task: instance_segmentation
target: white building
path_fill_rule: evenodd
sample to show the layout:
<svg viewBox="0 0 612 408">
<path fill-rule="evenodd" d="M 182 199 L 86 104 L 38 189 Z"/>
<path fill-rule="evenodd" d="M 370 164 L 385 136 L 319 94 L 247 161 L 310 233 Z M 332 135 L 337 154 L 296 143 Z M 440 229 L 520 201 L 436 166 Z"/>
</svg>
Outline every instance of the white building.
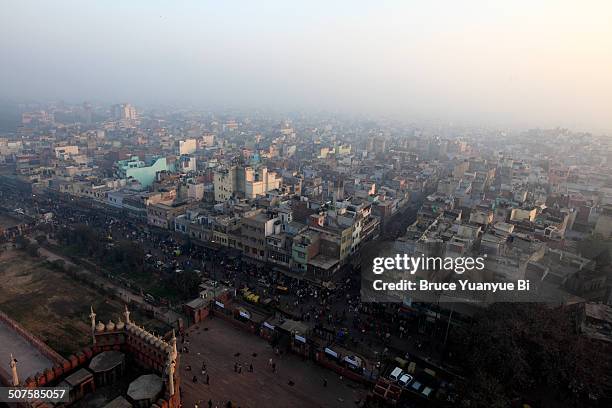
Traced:
<svg viewBox="0 0 612 408">
<path fill-rule="evenodd" d="M 179 141 L 179 155 L 186 155 L 193 154 L 196 152 L 197 148 L 197 140 L 195 139 L 187 139 L 183 141 Z"/>
<path fill-rule="evenodd" d="M 215 171 L 214 179 L 215 199 L 218 202 L 223 202 L 235 195 L 250 199 L 265 195 L 269 191 L 280 188 L 282 177 L 275 172 L 269 172 L 267 168 L 262 166 L 256 169 L 249 166 L 245 167 L 233 166 L 229 168 L 222 168 Z"/>
<path fill-rule="evenodd" d="M 56 158 L 59 159 L 65 160 L 69 158 L 71 157 L 69 156 L 74 156 L 78 155 L 79 151 L 79 150 L 78 146 L 74 145 L 70 145 L 72 146 L 60 146 L 55 148 L 54 150 Z"/>
</svg>

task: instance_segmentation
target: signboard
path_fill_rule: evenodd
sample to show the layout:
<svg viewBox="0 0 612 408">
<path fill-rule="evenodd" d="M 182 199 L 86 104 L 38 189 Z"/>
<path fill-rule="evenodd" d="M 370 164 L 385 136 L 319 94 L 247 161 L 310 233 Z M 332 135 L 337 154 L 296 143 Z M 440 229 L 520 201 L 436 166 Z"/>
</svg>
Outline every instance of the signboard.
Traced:
<svg viewBox="0 0 612 408">
<path fill-rule="evenodd" d="M 303 343 L 306 343 L 306 339 L 303 337 L 296 334 L 295 337 L 295 339 Z"/>
<path fill-rule="evenodd" d="M 350 364 L 355 367 L 359 367 L 361 366 L 361 362 L 353 359 L 348 356 L 347 355 L 344 359 L 344 361 Z"/>
<path fill-rule="evenodd" d="M 275 328 L 274 326 L 266 322 L 265 323 L 264 321 L 263 326 L 271 330 L 274 330 Z"/>
<path fill-rule="evenodd" d="M 224 308 L 224 304 L 218 301 L 215 301 L 215 305 L 221 308 Z"/>
<path fill-rule="evenodd" d="M 240 316 L 246 318 L 246 319 L 250 319 L 250 314 L 246 311 L 240 310 L 239 313 Z"/>
<path fill-rule="evenodd" d="M 327 354 L 335 358 L 338 358 L 338 354 L 334 351 L 328 348 L 325 348 L 324 350 L 326 354 Z"/>
</svg>

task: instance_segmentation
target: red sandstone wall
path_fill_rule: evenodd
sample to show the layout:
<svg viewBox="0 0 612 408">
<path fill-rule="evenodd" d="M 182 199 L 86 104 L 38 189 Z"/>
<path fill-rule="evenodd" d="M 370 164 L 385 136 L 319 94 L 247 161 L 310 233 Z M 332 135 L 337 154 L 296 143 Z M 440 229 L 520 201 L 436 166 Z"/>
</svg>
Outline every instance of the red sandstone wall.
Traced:
<svg viewBox="0 0 612 408">
<path fill-rule="evenodd" d="M 53 350 L 43 342 L 18 324 L 4 313 L 0 311 L 0 320 L 6 324 L 10 327 L 32 345 L 45 356 L 50 359 L 53 363 L 58 364 L 63 363 L 64 359 L 63 357 Z"/>
<path fill-rule="evenodd" d="M 325 357 L 322 352 L 317 352 L 315 357 L 315 361 L 321 365 L 345 377 L 357 382 L 366 383 L 370 382 L 374 384 L 374 381 L 369 380 L 362 375 L 357 373 L 346 367 L 341 366 L 330 360 Z"/>
<path fill-rule="evenodd" d="M 227 310 L 231 310 L 233 314 L 228 314 L 218 311 L 213 310 L 212 315 L 215 317 L 217 317 L 229 322 L 236 326 L 253 334 L 257 334 L 258 330 L 257 325 L 251 321 L 245 322 L 239 320 L 234 317 L 234 313 L 237 313 L 237 309 L 228 308 L 232 305 L 226 305 Z"/>
<path fill-rule="evenodd" d="M 123 351 L 135 353 L 136 360 L 141 359 L 140 364 L 154 368 L 163 369 L 163 365 L 160 364 L 162 354 L 166 353 L 156 353 L 149 344 L 140 344 L 139 339 L 130 339 L 130 336 L 122 331 L 115 332 L 105 332 L 95 337 L 101 341 L 92 347 L 87 347 L 65 359 L 60 356 L 45 345 L 47 349 L 51 350 L 54 355 L 60 359 L 53 367 L 48 369 L 43 373 L 37 373 L 34 377 L 29 377 L 23 381 L 24 385 L 29 388 L 44 387 L 80 368 L 86 366 L 92 357 L 104 351 L 128 349 Z M 168 399 L 161 399 L 156 403 L 162 408 L 180 408 L 180 395 L 177 390 L 176 394 Z M 180 385 L 180 377 L 177 370 L 175 381 L 177 389 Z M 49 406 L 38 401 L 33 404 L 41 403 L 37 407 L 47 407 Z M 24 333 L 29 334 L 24 329 L 20 328 L 19 334 Z M 2 321 L 13 322 L 18 328 L 19 326 L 10 319 L 6 320 Z M 35 340 L 44 345 L 44 343 L 30 335 Z M 3 374 L 0 367 L 0 376 Z"/>
</svg>

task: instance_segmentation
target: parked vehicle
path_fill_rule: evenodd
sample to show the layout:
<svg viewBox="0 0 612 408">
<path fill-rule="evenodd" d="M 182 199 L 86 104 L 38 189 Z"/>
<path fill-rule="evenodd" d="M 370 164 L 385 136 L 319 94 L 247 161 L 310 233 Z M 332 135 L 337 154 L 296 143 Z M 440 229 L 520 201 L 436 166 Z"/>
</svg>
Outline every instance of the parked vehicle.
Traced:
<svg viewBox="0 0 612 408">
<path fill-rule="evenodd" d="M 429 398 L 433 391 L 433 389 L 429 387 L 425 387 L 421 393 L 424 397 Z"/>
<path fill-rule="evenodd" d="M 392 381 L 396 382 L 399 380 L 403 373 L 403 371 L 401 368 L 397 367 L 395 367 L 392 371 L 389 377 Z"/>
<path fill-rule="evenodd" d="M 413 378 L 411 375 L 407 374 L 403 374 L 399 379 L 398 381 L 399 385 L 400 385 L 405 388 L 406 387 L 412 382 Z"/>
<path fill-rule="evenodd" d="M 420 390 L 423 386 L 423 384 L 418 381 L 415 380 L 410 386 L 411 389 L 416 392 L 420 391 Z"/>
</svg>

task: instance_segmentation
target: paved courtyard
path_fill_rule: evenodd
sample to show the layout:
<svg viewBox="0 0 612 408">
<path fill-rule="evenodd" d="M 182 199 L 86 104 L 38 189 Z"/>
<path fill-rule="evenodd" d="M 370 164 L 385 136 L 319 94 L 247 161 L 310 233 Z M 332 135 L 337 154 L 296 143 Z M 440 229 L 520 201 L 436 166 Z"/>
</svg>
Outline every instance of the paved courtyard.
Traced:
<svg viewBox="0 0 612 408">
<path fill-rule="evenodd" d="M 0 320 L 0 367 L 4 370 L 6 374 L 10 375 L 11 371 L 10 366 L 10 355 L 12 354 L 18 361 L 18 372 L 21 381 L 25 381 L 26 378 L 53 366 L 53 362 L 45 356 L 25 339 L 4 322 Z"/>
<path fill-rule="evenodd" d="M 185 407 L 190 408 L 199 401 L 198 406 L 206 408 L 210 398 L 213 402 L 213 407 L 226 407 L 227 401 L 232 400 L 233 407 L 356 407 L 355 402 L 365 398 L 367 391 L 361 386 L 317 365 L 311 361 L 304 361 L 297 355 L 285 355 L 278 359 L 270 345 L 262 338 L 245 332 L 218 318 L 213 318 L 195 325 L 188 330 L 187 345 L 189 352 L 181 354 L 181 363 L 183 402 Z M 210 385 L 205 384 L 205 375 L 201 374 L 202 361 L 206 363 L 207 372 L 210 378 Z M 274 374 L 268 364 L 270 357 L 276 362 L 277 370 Z M 242 372 L 238 373 L 234 371 L 235 362 L 242 365 Z M 249 364 L 253 364 L 253 372 L 249 372 Z M 327 387 L 324 388 L 323 379 L 327 379 Z M 193 370 L 186 371 L 189 364 Z M 197 384 L 192 380 L 197 375 Z"/>
</svg>

